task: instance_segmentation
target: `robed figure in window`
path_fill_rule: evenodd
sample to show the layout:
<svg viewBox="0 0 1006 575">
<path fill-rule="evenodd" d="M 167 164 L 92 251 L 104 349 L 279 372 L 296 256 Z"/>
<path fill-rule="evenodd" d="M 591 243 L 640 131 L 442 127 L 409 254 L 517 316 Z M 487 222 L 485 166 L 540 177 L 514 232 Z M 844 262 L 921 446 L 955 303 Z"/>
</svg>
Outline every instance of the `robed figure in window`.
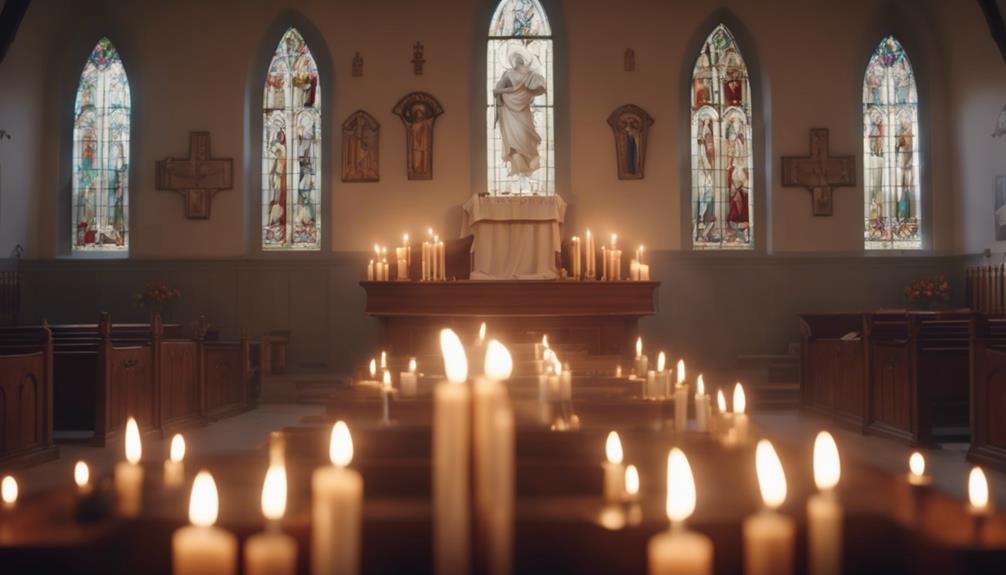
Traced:
<svg viewBox="0 0 1006 575">
<path fill-rule="evenodd" d="M 500 127 L 503 160 L 508 164 L 510 175 L 517 175 L 523 180 L 540 168 L 539 147 L 541 137 L 535 127 L 531 106 L 534 98 L 546 92 L 546 85 L 544 76 L 530 68 L 531 55 L 526 50 L 516 49 L 509 54 L 510 69 L 505 70 L 493 91 L 496 101 L 496 120 Z"/>
</svg>

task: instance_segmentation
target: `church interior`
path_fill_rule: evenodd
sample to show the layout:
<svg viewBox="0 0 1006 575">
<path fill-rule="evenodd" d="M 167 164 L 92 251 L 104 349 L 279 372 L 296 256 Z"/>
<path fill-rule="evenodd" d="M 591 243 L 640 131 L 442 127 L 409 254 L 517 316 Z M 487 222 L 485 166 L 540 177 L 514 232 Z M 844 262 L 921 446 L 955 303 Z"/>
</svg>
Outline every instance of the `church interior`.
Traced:
<svg viewBox="0 0 1006 575">
<path fill-rule="evenodd" d="M 671 575 L 1001 574 L 1006 571 L 1006 375 L 1006 0 L 380 0 L 92 0 L 0 0 L 0 573 L 278 575 L 592 573 Z"/>
</svg>

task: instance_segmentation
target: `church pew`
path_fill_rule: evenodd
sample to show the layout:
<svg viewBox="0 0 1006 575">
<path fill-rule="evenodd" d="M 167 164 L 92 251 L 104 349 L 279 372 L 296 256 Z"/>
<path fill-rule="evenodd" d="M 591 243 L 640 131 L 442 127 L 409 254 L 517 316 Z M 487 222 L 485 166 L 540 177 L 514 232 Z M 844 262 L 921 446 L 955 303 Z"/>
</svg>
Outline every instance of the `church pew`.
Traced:
<svg viewBox="0 0 1006 575">
<path fill-rule="evenodd" d="M 94 443 L 104 445 L 112 435 L 123 432 L 127 418 L 134 417 L 142 433 L 160 429 L 160 416 L 158 403 L 160 394 L 159 383 L 155 369 L 155 351 L 159 345 L 162 328 L 159 317 L 155 315 L 149 331 L 131 330 L 113 339 L 113 329 L 108 314 L 102 313 L 98 326 L 99 341 L 96 362 L 96 409 L 94 425 Z"/>
<path fill-rule="evenodd" d="M 972 333 L 970 386 L 971 398 L 971 443 L 968 453 L 968 458 L 979 463 L 1006 469 L 1006 420 L 1003 416 L 1006 412 L 1006 318 L 977 315 Z"/>
<path fill-rule="evenodd" d="M 865 337 L 864 315 L 849 313 L 845 314 L 817 314 L 800 316 L 801 341 L 801 402 L 804 408 L 829 414 L 837 421 L 863 430 L 866 412 L 866 374 L 867 341 Z"/>
<path fill-rule="evenodd" d="M 219 419 L 240 413 L 252 408 L 251 389 L 253 378 L 253 370 L 251 362 L 249 341 L 244 336 L 238 342 L 215 341 L 200 341 L 200 358 L 202 386 L 202 416 L 213 419 Z"/>
<path fill-rule="evenodd" d="M 0 467 L 35 463 L 58 457 L 58 451 L 53 442 L 53 351 L 51 331 L 44 327 L 21 332 L 23 349 L 16 353 L 5 351 L 0 356 Z"/>
<path fill-rule="evenodd" d="M 962 433 L 967 434 L 967 416 L 968 394 L 965 384 L 969 367 L 970 313 L 879 313 L 867 315 L 866 336 L 868 343 L 867 427 L 869 431 L 915 444 L 931 444 L 941 440 L 959 439 Z"/>
</svg>

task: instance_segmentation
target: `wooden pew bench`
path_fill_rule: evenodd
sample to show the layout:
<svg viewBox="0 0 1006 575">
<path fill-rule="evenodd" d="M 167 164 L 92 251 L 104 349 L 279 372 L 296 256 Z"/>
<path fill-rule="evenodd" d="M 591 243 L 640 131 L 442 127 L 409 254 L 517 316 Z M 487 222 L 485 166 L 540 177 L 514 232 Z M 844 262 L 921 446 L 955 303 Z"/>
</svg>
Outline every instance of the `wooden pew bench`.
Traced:
<svg viewBox="0 0 1006 575">
<path fill-rule="evenodd" d="M 0 468 L 32 464 L 58 457 L 58 451 L 53 442 L 53 352 L 51 331 L 43 327 L 19 330 L 17 334 L 10 334 L 0 345 Z"/>
</svg>

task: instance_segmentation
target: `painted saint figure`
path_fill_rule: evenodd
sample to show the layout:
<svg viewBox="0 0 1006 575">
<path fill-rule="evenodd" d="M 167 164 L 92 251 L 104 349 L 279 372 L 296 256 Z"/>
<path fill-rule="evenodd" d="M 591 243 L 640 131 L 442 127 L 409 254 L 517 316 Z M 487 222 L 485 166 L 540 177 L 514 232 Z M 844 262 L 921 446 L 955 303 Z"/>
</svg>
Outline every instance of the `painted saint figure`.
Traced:
<svg viewBox="0 0 1006 575">
<path fill-rule="evenodd" d="M 903 221 L 911 217 L 910 197 L 912 193 L 914 178 L 914 139 L 911 120 L 904 116 L 900 121 L 896 141 L 897 166 L 899 173 L 899 180 L 896 217 Z"/>
<path fill-rule="evenodd" d="M 531 69 L 531 55 L 525 50 L 516 47 L 509 55 L 510 68 L 504 71 L 493 91 L 496 104 L 496 121 L 499 125 L 502 141 L 502 154 L 504 162 L 508 164 L 509 174 L 518 176 L 523 184 L 540 167 L 539 148 L 541 138 L 535 127 L 531 106 L 534 98 L 545 93 L 545 79 L 543 75 Z"/>
<path fill-rule="evenodd" d="M 415 174 L 431 174 L 431 158 L 433 119 L 428 113 L 425 105 L 420 103 L 414 105 L 412 109 L 412 120 L 408 127 L 410 137 L 412 168 Z"/>
<path fill-rule="evenodd" d="M 697 140 L 699 155 L 698 192 L 699 199 L 696 211 L 697 234 L 696 239 L 708 241 L 717 241 L 719 237 L 715 234 L 716 228 L 716 211 L 714 197 L 715 192 L 714 188 L 715 144 L 715 136 L 713 130 L 713 119 L 707 115 L 702 118 Z"/>
<path fill-rule="evenodd" d="M 285 238 L 287 191 L 287 156 L 285 131 L 280 127 L 270 148 L 273 160 L 270 170 L 270 187 L 272 194 L 269 205 L 268 220 L 268 225 L 273 236 L 271 240 L 282 244 Z"/>
</svg>

